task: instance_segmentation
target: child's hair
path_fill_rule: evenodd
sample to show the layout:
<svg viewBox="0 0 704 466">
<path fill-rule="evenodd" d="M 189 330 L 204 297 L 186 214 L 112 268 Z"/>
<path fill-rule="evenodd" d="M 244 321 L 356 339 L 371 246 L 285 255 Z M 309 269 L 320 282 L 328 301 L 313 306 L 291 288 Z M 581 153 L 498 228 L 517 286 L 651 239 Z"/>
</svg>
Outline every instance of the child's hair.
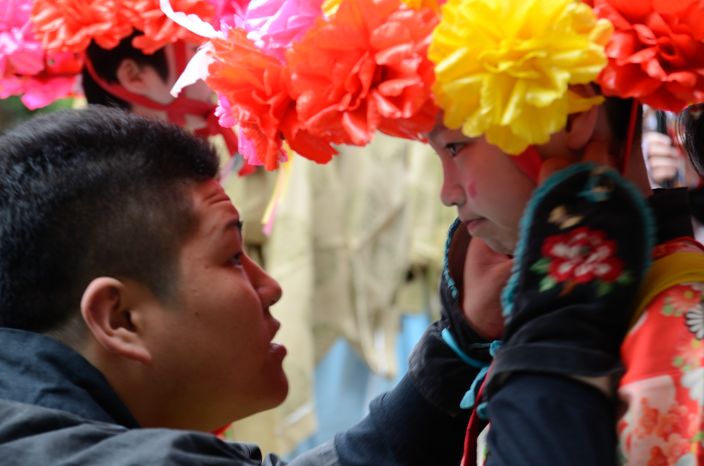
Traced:
<svg viewBox="0 0 704 466">
<path fill-rule="evenodd" d="M 142 32 L 136 32 L 125 38 L 114 49 L 104 49 L 92 42 L 86 50 L 86 57 L 91 63 L 97 75 L 106 82 L 113 84 L 118 82 L 117 71 L 120 64 L 127 59 L 131 59 L 139 66 L 151 66 L 165 83 L 169 78 L 169 72 L 166 54 L 163 48 L 149 55 L 145 54 L 139 49 L 135 48 L 132 44 L 132 39 Z M 82 85 L 85 96 L 88 103 L 127 109 L 131 109 L 131 104 L 120 98 L 113 95 L 99 86 L 84 66 L 82 73 Z"/>
<path fill-rule="evenodd" d="M 43 332 L 59 329 L 79 312 L 82 293 L 93 278 L 104 276 L 135 280 L 146 286 L 160 299 L 174 299 L 178 283 L 178 263 L 181 246 L 195 225 L 190 189 L 194 184 L 215 178 L 218 170 L 217 156 L 209 145 L 176 126 L 131 115 L 121 110 L 98 106 L 90 106 L 86 109 L 54 112 L 29 120 L 0 137 L 0 326 Z"/>
</svg>

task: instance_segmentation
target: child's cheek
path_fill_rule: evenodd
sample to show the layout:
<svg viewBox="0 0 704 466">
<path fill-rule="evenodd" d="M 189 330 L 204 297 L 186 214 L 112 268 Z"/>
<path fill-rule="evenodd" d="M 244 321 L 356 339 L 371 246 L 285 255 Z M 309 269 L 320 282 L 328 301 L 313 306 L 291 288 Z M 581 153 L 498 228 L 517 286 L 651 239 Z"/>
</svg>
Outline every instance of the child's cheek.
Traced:
<svg viewBox="0 0 704 466">
<path fill-rule="evenodd" d="M 475 181 L 470 181 L 467 186 L 466 189 L 467 195 L 471 198 L 476 198 L 478 194 L 477 186 Z"/>
</svg>

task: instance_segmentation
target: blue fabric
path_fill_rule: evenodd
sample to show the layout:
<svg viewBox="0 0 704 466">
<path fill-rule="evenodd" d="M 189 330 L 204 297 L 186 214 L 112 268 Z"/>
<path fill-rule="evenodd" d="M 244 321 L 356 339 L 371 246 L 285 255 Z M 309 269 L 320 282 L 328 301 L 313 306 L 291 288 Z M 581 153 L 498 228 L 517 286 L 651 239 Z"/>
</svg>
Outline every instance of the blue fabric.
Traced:
<svg viewBox="0 0 704 466">
<path fill-rule="evenodd" d="M 401 329 L 396 342 L 396 353 L 399 371 L 395 378 L 389 378 L 373 373 L 353 347 L 343 338 L 338 339 L 315 369 L 315 408 L 318 421 L 318 430 L 285 456 L 292 458 L 313 447 L 331 439 L 335 434 L 348 428 L 361 420 L 367 414 L 370 401 L 383 393 L 392 389 L 405 375 L 407 366 L 406 362 L 412 349 L 431 321 L 426 314 L 409 314 L 402 316 Z"/>
</svg>

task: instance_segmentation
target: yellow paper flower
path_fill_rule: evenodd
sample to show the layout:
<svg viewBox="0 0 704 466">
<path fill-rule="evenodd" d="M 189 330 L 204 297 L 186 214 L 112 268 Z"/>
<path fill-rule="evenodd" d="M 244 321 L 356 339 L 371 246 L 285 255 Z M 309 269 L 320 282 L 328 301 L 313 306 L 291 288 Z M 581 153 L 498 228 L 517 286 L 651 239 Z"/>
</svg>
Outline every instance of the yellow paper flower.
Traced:
<svg viewBox="0 0 704 466">
<path fill-rule="evenodd" d="M 600 102 L 601 98 L 584 98 L 569 89 L 569 85 L 589 83 L 594 80 L 607 62 L 604 49 L 613 28 L 607 20 L 597 20 L 590 6 L 574 0 L 449 0 L 442 10 L 442 21 L 434 31 L 428 57 L 435 63 L 436 82 L 433 90 L 438 104 L 444 111 L 444 124 L 451 128 L 460 128 L 467 137 L 485 136 L 488 141 L 510 154 L 519 154 L 530 145 L 546 143 L 552 134 L 564 128 L 568 114 L 583 111 Z"/>
<path fill-rule="evenodd" d="M 418 10 L 424 8 L 430 8 L 436 12 L 440 12 L 441 3 L 445 0 L 401 0 L 411 8 Z"/>
</svg>

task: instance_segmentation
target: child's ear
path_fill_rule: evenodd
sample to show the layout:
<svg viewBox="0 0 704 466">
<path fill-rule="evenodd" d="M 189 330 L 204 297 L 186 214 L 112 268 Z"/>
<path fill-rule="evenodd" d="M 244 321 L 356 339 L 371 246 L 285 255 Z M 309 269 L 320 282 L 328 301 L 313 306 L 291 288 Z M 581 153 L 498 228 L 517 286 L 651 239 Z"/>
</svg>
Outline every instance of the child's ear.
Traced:
<svg viewBox="0 0 704 466">
<path fill-rule="evenodd" d="M 131 59 L 124 59 L 119 65 L 116 71 L 116 76 L 119 83 L 126 90 L 135 94 L 144 95 L 148 93 L 149 89 L 149 85 L 142 67 L 138 63 Z"/>
<path fill-rule="evenodd" d="M 580 150 L 585 148 L 589 142 L 595 135 L 597 128 L 600 106 L 594 105 L 584 112 L 571 114 L 569 115 L 566 130 L 567 144 L 570 149 L 575 150 Z M 584 97 L 593 97 L 597 95 L 596 90 L 589 84 L 585 85 L 570 86 L 570 90 L 575 92 Z"/>
<path fill-rule="evenodd" d="M 88 329 L 100 346 L 109 352 L 144 364 L 151 364 L 151 355 L 143 339 L 142 318 L 142 310 L 137 299 L 131 289 L 133 285 L 110 277 L 100 277 L 91 281 L 84 291 L 81 301 L 81 313 Z"/>
</svg>

